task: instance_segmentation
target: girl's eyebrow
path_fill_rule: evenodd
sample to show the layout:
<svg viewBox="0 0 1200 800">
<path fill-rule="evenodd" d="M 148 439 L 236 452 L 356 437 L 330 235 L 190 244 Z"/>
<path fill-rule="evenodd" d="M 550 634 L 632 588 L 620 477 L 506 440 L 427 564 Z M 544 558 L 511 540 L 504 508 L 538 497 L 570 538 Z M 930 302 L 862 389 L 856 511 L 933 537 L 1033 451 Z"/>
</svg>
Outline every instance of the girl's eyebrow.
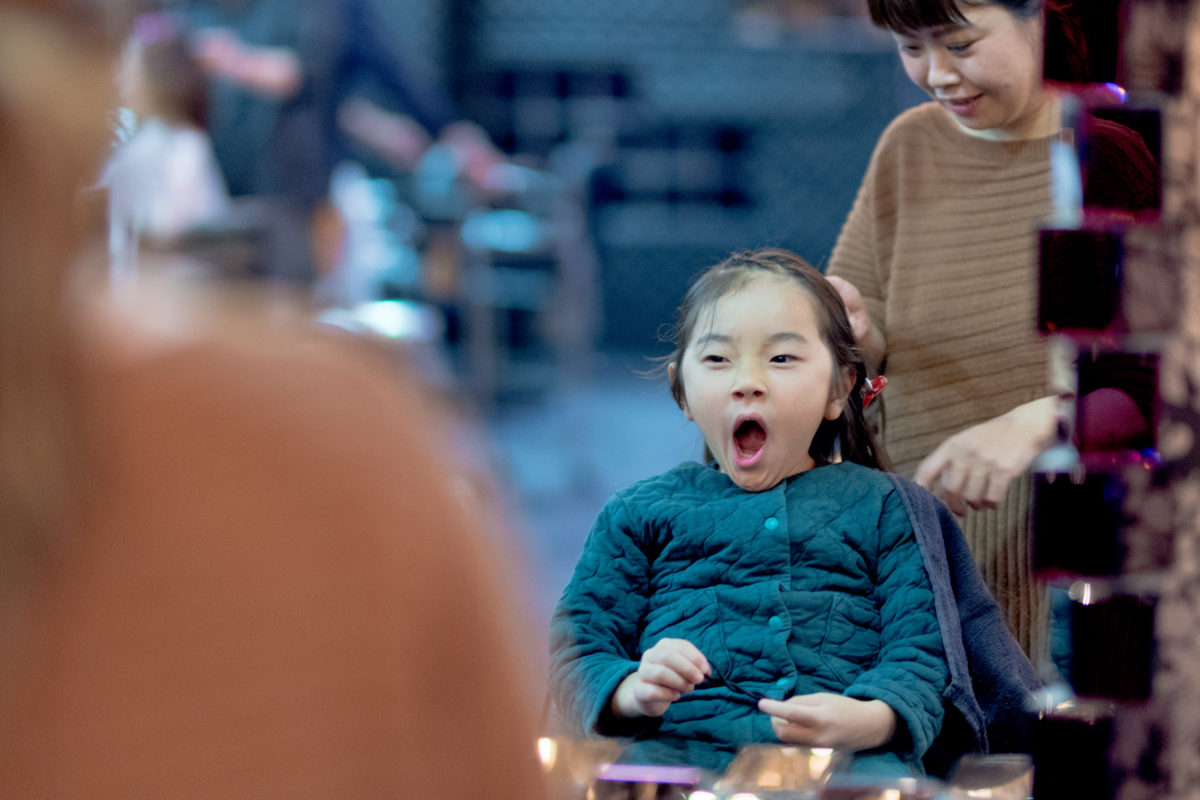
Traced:
<svg viewBox="0 0 1200 800">
<path fill-rule="evenodd" d="M 731 343 L 732 339 L 728 335 L 716 333 L 708 333 L 695 340 L 694 346 L 698 347 L 712 343 L 727 344 Z"/>
<path fill-rule="evenodd" d="M 783 341 L 795 341 L 801 344 L 808 344 L 809 340 L 803 335 L 799 333 L 790 331 L 782 331 L 773 334 L 768 338 L 768 342 L 773 343 L 777 343 Z M 700 337 L 695 341 L 694 346 L 699 347 L 710 343 L 727 344 L 732 343 L 732 337 L 719 333 L 709 333 Z"/>
<path fill-rule="evenodd" d="M 806 344 L 810 341 L 803 335 L 797 332 L 785 331 L 773 334 L 769 339 L 770 342 L 775 343 L 782 341 L 795 341 L 802 344 Z"/>
</svg>

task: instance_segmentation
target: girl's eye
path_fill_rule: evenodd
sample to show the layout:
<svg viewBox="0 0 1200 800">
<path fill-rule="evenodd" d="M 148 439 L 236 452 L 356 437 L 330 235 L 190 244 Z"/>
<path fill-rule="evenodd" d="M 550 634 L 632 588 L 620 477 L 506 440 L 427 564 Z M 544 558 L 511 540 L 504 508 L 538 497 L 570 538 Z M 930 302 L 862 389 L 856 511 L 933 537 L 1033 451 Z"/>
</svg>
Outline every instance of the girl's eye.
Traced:
<svg viewBox="0 0 1200 800">
<path fill-rule="evenodd" d="M 900 42 L 898 46 L 901 53 L 912 56 L 919 55 L 922 49 L 922 45 L 915 42 Z"/>
<path fill-rule="evenodd" d="M 966 42 L 964 43 L 946 44 L 946 49 L 952 53 L 959 54 L 965 53 L 973 44 L 975 42 Z"/>
<path fill-rule="evenodd" d="M 781 354 L 772 356 L 771 363 L 790 363 L 797 360 L 797 357 L 791 354 Z"/>
<path fill-rule="evenodd" d="M 714 364 L 726 362 L 726 359 L 722 356 L 717 354 L 711 354 L 706 354 L 701 357 L 702 363 L 710 363 Z"/>
</svg>

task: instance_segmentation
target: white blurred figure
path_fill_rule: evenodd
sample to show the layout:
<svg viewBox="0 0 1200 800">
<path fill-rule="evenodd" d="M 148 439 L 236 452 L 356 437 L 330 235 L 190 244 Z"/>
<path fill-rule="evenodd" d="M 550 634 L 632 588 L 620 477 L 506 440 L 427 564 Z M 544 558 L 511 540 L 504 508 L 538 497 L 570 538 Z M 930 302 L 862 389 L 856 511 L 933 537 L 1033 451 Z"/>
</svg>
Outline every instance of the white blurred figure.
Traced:
<svg viewBox="0 0 1200 800">
<path fill-rule="evenodd" d="M 119 143 L 104 169 L 101 183 L 109 191 L 109 245 L 114 280 L 120 284 L 136 274 L 139 242 L 146 240 L 167 243 L 190 230 L 218 224 L 229 211 L 229 196 L 206 129 L 207 97 L 204 75 L 174 19 L 164 14 L 140 16 L 122 52 L 117 71 L 117 84 L 122 107 L 132 113 L 135 123 L 131 136 Z"/>
</svg>

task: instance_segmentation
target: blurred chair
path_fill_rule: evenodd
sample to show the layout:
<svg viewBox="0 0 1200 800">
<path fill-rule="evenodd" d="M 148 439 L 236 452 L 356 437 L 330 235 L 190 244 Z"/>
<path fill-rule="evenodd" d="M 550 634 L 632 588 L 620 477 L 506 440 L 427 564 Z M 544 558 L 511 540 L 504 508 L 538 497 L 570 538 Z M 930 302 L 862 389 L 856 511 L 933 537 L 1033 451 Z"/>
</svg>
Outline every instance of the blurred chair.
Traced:
<svg viewBox="0 0 1200 800">
<path fill-rule="evenodd" d="M 573 297 L 565 277 L 570 260 L 561 249 L 565 198 L 560 181 L 550 172 L 508 164 L 497 169 L 489 188 L 491 199 L 465 213 L 459 231 L 463 251 L 458 295 L 467 381 L 484 404 L 507 391 L 537 390 L 552 381 L 555 375 L 534 371 L 547 364 L 551 367 L 581 356 L 579 352 L 565 352 L 564 343 L 570 340 L 582 345 L 581 336 L 568 334 Z"/>
<path fill-rule="evenodd" d="M 490 169 L 482 185 L 469 183 L 446 153 L 433 147 L 413 174 L 413 204 L 428 225 L 422 250 L 426 289 L 432 300 L 445 306 L 452 317 L 449 337 L 457 345 L 464 379 L 484 406 L 509 392 L 540 392 L 561 380 L 561 371 L 586 371 L 596 343 L 600 316 L 596 256 L 588 234 L 587 205 L 588 187 L 595 168 L 609 157 L 613 143 L 633 115 L 631 83 L 622 67 L 513 67 L 498 68 L 472 77 L 462 105 L 508 157 Z"/>
</svg>

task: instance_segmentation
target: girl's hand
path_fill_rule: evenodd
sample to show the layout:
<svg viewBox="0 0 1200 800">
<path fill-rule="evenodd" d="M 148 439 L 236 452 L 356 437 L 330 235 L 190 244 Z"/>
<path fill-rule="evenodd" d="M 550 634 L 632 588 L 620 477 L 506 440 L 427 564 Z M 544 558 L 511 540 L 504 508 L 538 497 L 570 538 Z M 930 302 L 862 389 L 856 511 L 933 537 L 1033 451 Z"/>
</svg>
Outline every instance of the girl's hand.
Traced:
<svg viewBox="0 0 1200 800">
<path fill-rule="evenodd" d="M 702 653 L 688 640 L 667 638 L 661 640 L 643 654 L 637 671 L 627 677 L 618 687 L 611 702 L 611 710 L 616 717 L 661 716 L 673 702 L 691 691 L 711 674 L 711 667 Z"/>
<path fill-rule="evenodd" d="M 969 507 L 976 509 L 993 508 L 1002 502 L 1012 481 L 1026 470 L 1036 456 L 1052 442 L 1054 428 L 1055 398 L 1047 397 L 1023 405 L 1001 416 L 959 432 L 942 442 L 918 467 L 913 479 L 937 496 L 957 515 L 964 515 Z"/>
<path fill-rule="evenodd" d="M 891 707 L 879 700 L 865 701 L 830 693 L 815 693 L 795 696 L 784 701 L 762 698 L 758 704 L 759 709 L 770 716 L 773 729 L 780 741 L 812 747 L 826 747 L 854 751 L 878 747 L 892 740 L 896 730 L 897 718 Z"/>
</svg>

